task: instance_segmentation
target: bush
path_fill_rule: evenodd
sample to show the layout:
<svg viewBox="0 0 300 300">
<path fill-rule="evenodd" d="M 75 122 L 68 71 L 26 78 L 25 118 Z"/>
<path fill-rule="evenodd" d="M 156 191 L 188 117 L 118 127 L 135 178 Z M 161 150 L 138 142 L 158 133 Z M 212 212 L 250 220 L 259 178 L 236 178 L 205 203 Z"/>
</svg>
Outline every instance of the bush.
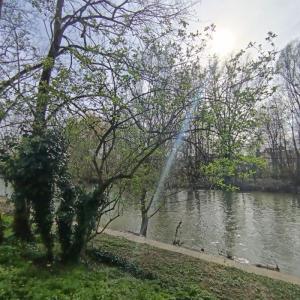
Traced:
<svg viewBox="0 0 300 300">
<path fill-rule="evenodd" d="M 15 146 L 11 154 L 4 157 L 4 171 L 6 179 L 12 183 L 14 192 L 12 198 L 15 206 L 14 221 L 14 231 L 17 237 L 26 240 L 32 238 L 29 220 L 30 210 L 31 206 L 33 210 L 34 221 L 37 225 L 37 229 L 47 250 L 47 255 L 50 261 L 52 259 L 53 235 L 52 236 L 53 212 L 53 205 L 54 187 L 57 174 L 65 160 L 66 152 L 66 147 L 62 135 L 57 132 L 52 130 L 48 130 L 41 135 L 34 135 L 24 136 L 19 144 Z"/>
</svg>

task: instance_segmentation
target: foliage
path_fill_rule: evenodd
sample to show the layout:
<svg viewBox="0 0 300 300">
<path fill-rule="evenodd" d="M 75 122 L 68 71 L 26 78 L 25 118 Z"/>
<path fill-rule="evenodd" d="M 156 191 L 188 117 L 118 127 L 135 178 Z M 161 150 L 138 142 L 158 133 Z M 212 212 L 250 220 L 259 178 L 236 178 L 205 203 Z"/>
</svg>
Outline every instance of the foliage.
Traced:
<svg viewBox="0 0 300 300">
<path fill-rule="evenodd" d="M 73 182 L 82 183 L 90 183 L 96 180 L 96 175 L 95 170 L 93 164 L 93 158 L 92 153 L 97 146 L 97 137 L 93 129 L 100 133 L 101 129 L 101 125 L 99 123 L 99 119 L 95 116 L 90 115 L 82 119 L 72 118 L 68 119 L 65 130 L 66 136 L 70 143 L 69 153 L 68 170 L 70 173 Z"/>
<path fill-rule="evenodd" d="M 15 230 L 18 237 L 24 223 L 29 227 L 29 211 L 31 206 L 34 213 L 34 221 L 45 245 L 48 253 L 49 259 L 52 259 L 52 254 L 53 240 L 52 231 L 54 203 L 53 202 L 55 180 L 61 166 L 65 162 L 66 146 L 61 135 L 56 131 L 48 131 L 42 136 L 31 135 L 23 137 L 21 142 L 15 146 L 11 155 L 4 158 L 5 162 L 4 170 L 6 179 L 11 182 L 14 190 L 12 198 L 15 205 Z M 28 239 L 26 230 L 23 237 Z"/>
<path fill-rule="evenodd" d="M 266 162 L 263 159 L 251 156 L 239 156 L 235 159 L 221 158 L 217 159 L 210 163 L 206 165 L 202 168 L 203 173 L 207 176 L 209 180 L 211 185 L 218 188 L 229 191 L 234 191 L 240 189 L 234 185 L 234 181 L 238 179 L 244 180 L 256 174 L 258 170 L 262 169 L 266 166 Z"/>
<path fill-rule="evenodd" d="M 0 246 L 3 241 L 4 237 L 4 226 L 2 218 L 2 215 L 0 211 Z"/>
<path fill-rule="evenodd" d="M 274 34 L 268 33 L 266 45 L 257 45 L 252 43 L 246 48 L 234 53 L 226 59 L 222 60 L 214 56 L 208 61 L 201 91 L 199 104 L 195 111 L 194 118 L 190 127 L 190 134 L 186 139 L 185 146 L 183 150 L 184 166 L 179 172 L 185 171 L 188 181 L 194 185 L 207 185 L 206 172 L 201 172 L 202 167 L 212 163 L 217 159 L 222 159 L 214 165 L 229 165 L 230 161 L 243 154 L 250 155 L 258 150 L 262 144 L 261 135 L 261 127 L 264 123 L 264 118 L 259 109 L 274 93 L 273 81 L 276 52 L 273 42 Z M 218 186 L 224 185 L 217 178 Z M 222 181 L 228 181 L 225 177 Z M 222 171 L 220 166 L 220 172 L 227 173 Z M 213 173 L 210 169 L 208 173 Z"/>
<path fill-rule="evenodd" d="M 72 239 L 74 230 L 73 229 L 73 225 L 75 213 L 75 203 L 77 195 L 76 189 L 71 182 L 71 181 L 65 168 L 63 168 L 58 177 L 57 181 L 57 185 L 59 192 L 60 203 L 56 213 L 57 229 L 58 233 L 58 237 L 62 253 L 61 255 L 62 261 L 67 261 L 68 259 L 72 259 L 70 256 L 71 249 L 73 240 Z"/>
<path fill-rule="evenodd" d="M 86 192 L 83 190 L 79 193 L 78 200 L 75 207 L 76 211 L 76 225 L 74 231 L 73 242 L 72 247 L 70 253 L 71 259 L 76 260 L 79 258 L 82 251 L 85 250 L 88 240 L 93 230 L 97 230 L 97 220 L 99 208 L 103 203 L 105 201 L 103 192 L 101 188 L 97 188 L 91 192 Z"/>
<path fill-rule="evenodd" d="M 154 198 L 157 187 L 159 183 L 161 172 L 165 162 L 166 154 L 166 145 L 164 144 L 155 151 L 148 159 L 144 161 L 135 173 L 132 178 L 128 181 L 125 189 L 126 195 L 126 199 L 137 204 L 140 210 L 141 214 L 142 220 L 140 228 L 140 235 L 147 236 L 147 231 L 149 219 L 153 217 L 160 209 L 163 206 L 166 195 L 163 194 L 159 203 L 153 203 Z"/>
<path fill-rule="evenodd" d="M 244 148 L 255 142 L 255 131 L 262 120 L 257 111 L 260 103 L 272 94 L 271 82 L 273 73 L 273 63 L 276 53 L 272 46 L 271 51 L 264 51 L 260 48 L 258 58 L 245 58 L 246 52 L 242 50 L 231 58 L 227 60 L 222 64 L 217 60 L 211 62 L 208 69 L 210 74 L 209 77 L 210 83 L 207 88 L 208 100 L 205 106 L 208 121 L 216 134 L 215 146 L 217 155 L 226 158 L 232 158 Z"/>
<path fill-rule="evenodd" d="M 85 246 L 88 238 L 92 231 L 95 227 L 98 215 L 98 210 L 104 202 L 104 195 L 100 187 L 92 192 L 88 192 L 83 189 L 73 185 L 68 169 L 68 140 L 62 132 L 57 130 L 48 130 L 41 135 L 34 135 L 24 136 L 20 143 L 15 144 L 10 155 L 4 154 L 2 158 L 4 173 L 7 180 L 12 183 L 14 191 L 12 197 L 15 206 L 14 225 L 14 229 L 16 236 L 26 240 L 31 240 L 32 237 L 30 220 L 30 207 L 32 207 L 34 220 L 43 242 L 47 250 L 48 259 L 52 261 L 53 257 L 52 251 L 54 239 L 52 227 L 55 219 L 57 222 L 58 240 L 59 240 L 62 252 L 61 257 L 62 261 L 68 261 L 77 260 Z M 54 208 L 55 201 L 57 206 L 56 211 Z"/>
<path fill-rule="evenodd" d="M 164 163 L 166 155 L 165 150 L 166 145 L 162 145 L 162 147 L 158 148 L 151 156 L 151 157 L 144 162 L 135 173 L 131 180 L 128 182 L 128 186 L 127 191 L 129 195 L 128 196 L 133 198 L 136 200 L 140 198 L 145 189 L 149 195 L 153 195 L 157 186 L 161 172 L 162 167 Z"/>
</svg>

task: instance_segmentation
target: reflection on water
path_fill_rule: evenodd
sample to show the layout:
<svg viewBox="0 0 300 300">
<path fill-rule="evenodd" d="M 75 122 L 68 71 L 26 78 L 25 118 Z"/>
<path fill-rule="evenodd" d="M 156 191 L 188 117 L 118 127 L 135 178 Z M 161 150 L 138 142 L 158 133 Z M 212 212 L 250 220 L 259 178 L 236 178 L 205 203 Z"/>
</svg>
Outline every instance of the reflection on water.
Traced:
<svg viewBox="0 0 300 300">
<path fill-rule="evenodd" d="M 171 243 L 173 240 L 176 227 L 179 221 L 182 220 L 180 239 L 185 246 L 197 249 L 204 248 L 206 252 L 217 254 L 221 252 L 228 252 L 234 256 L 248 259 L 252 263 L 273 264 L 277 263 L 283 272 L 294 274 L 300 276 L 300 197 L 295 195 L 254 192 L 248 193 L 232 193 L 217 191 L 201 191 L 183 191 L 170 198 L 160 212 L 150 220 L 148 234 L 149 238 Z M 138 209 L 134 205 L 126 208 L 123 216 L 113 222 L 110 227 L 115 229 L 139 232 L 140 220 Z"/>
</svg>

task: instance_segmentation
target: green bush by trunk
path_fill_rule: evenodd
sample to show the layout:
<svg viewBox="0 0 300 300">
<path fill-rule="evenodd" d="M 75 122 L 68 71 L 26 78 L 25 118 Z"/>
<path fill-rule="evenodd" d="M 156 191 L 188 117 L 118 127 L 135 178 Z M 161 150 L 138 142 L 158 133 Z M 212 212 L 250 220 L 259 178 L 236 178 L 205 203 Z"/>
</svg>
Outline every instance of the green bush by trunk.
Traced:
<svg viewBox="0 0 300 300">
<path fill-rule="evenodd" d="M 76 224 L 74 229 L 74 233 L 73 242 L 71 249 L 70 254 L 71 259 L 77 260 L 85 249 L 90 235 L 96 226 L 98 209 L 104 199 L 104 195 L 102 189 L 98 187 L 92 192 L 81 191 L 78 196 L 78 200 L 76 204 Z"/>
<path fill-rule="evenodd" d="M 4 228 L 2 218 L 1 211 L 0 214 L 0 244 L 2 244 L 4 237 Z"/>
<path fill-rule="evenodd" d="M 68 178 L 66 176 L 62 176 L 58 181 L 58 186 L 60 190 L 61 194 L 61 199 L 59 207 L 57 211 L 57 218 L 58 236 L 61 248 L 62 254 L 62 261 L 67 261 L 70 257 L 70 253 L 72 244 L 73 228 L 74 214 L 75 216 L 74 204 L 76 197 L 76 193 L 75 189 Z"/>
<path fill-rule="evenodd" d="M 32 210 L 33 220 L 36 225 L 37 230 L 46 249 L 48 261 L 53 259 L 53 253 L 54 235 L 52 230 L 54 219 L 57 224 L 58 239 L 61 247 L 61 259 L 65 262 L 78 260 L 80 255 L 85 249 L 89 237 L 95 228 L 99 210 L 105 202 L 104 189 L 99 185 L 93 192 L 88 192 L 83 189 L 76 188 L 71 182 L 71 178 L 68 172 L 68 164 L 67 145 L 65 137 L 59 132 L 47 130 L 39 135 L 24 136 L 20 143 L 13 148 L 13 152 L 2 159 L 4 162 L 5 179 L 12 183 L 14 191 L 12 198 L 15 206 L 14 221 L 14 230 L 16 237 L 26 240 L 30 240 L 32 236 L 30 224 L 30 213 Z M 54 208 L 54 200 L 59 204 L 56 214 Z"/>
<path fill-rule="evenodd" d="M 24 240 L 29 239 L 31 234 L 29 219 L 29 206 L 32 206 L 34 221 L 42 240 L 47 250 L 48 259 L 51 260 L 53 256 L 52 252 L 53 244 L 53 239 L 52 228 L 54 217 L 53 206 L 54 186 L 56 178 L 62 159 L 65 154 L 65 146 L 62 142 L 62 136 L 57 132 L 48 130 L 39 135 L 34 135 L 24 136 L 19 144 L 14 147 L 12 153 L 4 159 L 4 169 L 6 179 L 12 183 L 14 192 L 12 197 L 15 205 L 14 224 L 15 235 Z"/>
</svg>

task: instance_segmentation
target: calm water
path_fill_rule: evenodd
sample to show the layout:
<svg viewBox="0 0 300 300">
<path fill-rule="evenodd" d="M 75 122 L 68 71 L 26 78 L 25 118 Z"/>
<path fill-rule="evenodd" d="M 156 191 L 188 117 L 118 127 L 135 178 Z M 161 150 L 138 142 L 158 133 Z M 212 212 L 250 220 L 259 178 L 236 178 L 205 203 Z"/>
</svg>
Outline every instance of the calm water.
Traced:
<svg viewBox="0 0 300 300">
<path fill-rule="evenodd" d="M 182 225 L 179 237 L 186 247 L 197 249 L 204 248 L 206 252 L 216 254 L 229 252 L 236 257 L 246 259 L 252 264 L 258 263 L 275 265 L 277 262 L 282 272 L 300 276 L 300 196 L 288 194 L 279 194 L 255 192 L 247 193 L 228 193 L 217 191 L 198 191 L 194 192 L 180 192 L 167 202 L 164 208 L 150 220 L 147 237 L 172 244 L 177 223 L 182 220 Z M 125 208 L 123 216 L 113 222 L 109 228 L 139 232 L 140 219 L 137 207 L 132 206 Z"/>
</svg>

